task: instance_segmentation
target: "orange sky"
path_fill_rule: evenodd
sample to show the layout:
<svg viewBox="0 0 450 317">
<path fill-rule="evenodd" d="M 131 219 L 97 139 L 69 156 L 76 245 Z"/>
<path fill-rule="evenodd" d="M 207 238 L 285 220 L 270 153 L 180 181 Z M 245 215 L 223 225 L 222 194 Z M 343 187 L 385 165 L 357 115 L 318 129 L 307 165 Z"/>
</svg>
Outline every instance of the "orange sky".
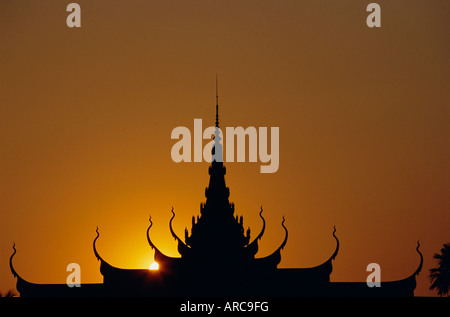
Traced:
<svg viewBox="0 0 450 317">
<path fill-rule="evenodd" d="M 369 262 L 380 263 L 382 280 L 402 279 L 415 271 L 420 259 L 414 249 L 419 238 L 425 263 L 417 282 L 416 295 L 429 295 L 428 270 L 435 265 L 432 255 L 450 240 L 450 88 L 450 3 L 446 1 L 378 1 L 382 9 L 382 28 L 369 30 L 365 22 L 367 1 L 226 0 L 152 1 L 78 1 L 82 11 L 82 29 L 70 29 L 65 25 L 67 1 L 0 1 L 0 293 L 16 287 L 8 266 L 13 241 L 16 245 L 15 268 L 25 280 L 44 283 L 65 283 L 67 263 L 80 263 L 82 283 L 101 282 L 102 278 L 91 246 L 98 225 L 101 235 L 97 245 L 101 255 L 115 267 L 146 268 L 154 258 L 145 236 L 149 214 L 153 218 L 152 239 L 169 255 L 176 256 L 176 246 L 168 229 L 171 205 L 175 207 L 174 227 L 180 237 L 198 212 L 208 182 L 207 163 L 174 163 L 170 158 L 172 128 L 185 125 L 193 131 L 193 118 L 202 118 L 204 127 L 214 124 L 215 73 L 220 77 L 221 126 L 280 127 L 280 168 L 275 174 L 259 174 L 260 163 L 227 163 L 226 180 L 238 215 L 244 215 L 244 227 L 250 226 L 254 237 L 260 229 L 259 206 L 263 205 L 267 225 L 258 256 L 268 255 L 283 240 L 282 215 L 290 235 L 279 267 L 304 267 L 319 265 L 334 252 L 333 225 L 342 244 L 331 275 L 332 281 L 365 281 Z"/>
</svg>

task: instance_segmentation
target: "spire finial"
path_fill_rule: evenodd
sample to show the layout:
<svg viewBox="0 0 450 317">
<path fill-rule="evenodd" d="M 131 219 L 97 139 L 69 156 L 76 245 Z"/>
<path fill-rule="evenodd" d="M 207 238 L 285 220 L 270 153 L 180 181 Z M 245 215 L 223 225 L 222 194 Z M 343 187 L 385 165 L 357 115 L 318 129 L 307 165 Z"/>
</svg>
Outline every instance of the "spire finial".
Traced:
<svg viewBox="0 0 450 317">
<path fill-rule="evenodd" d="M 219 120 L 218 107 L 219 109 L 218 100 L 218 75 L 216 72 L 216 117 L 215 126 L 218 127 L 219 127 Z"/>
</svg>

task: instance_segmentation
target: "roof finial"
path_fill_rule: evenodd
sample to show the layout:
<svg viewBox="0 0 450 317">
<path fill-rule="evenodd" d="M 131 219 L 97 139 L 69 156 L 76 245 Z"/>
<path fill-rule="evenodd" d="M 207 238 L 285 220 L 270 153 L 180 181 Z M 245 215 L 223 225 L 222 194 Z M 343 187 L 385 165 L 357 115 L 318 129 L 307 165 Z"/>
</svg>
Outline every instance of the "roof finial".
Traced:
<svg viewBox="0 0 450 317">
<path fill-rule="evenodd" d="M 218 75 L 216 72 L 216 117 L 215 126 L 218 127 L 219 127 L 219 120 L 218 107 L 219 109 L 218 102 Z"/>
</svg>

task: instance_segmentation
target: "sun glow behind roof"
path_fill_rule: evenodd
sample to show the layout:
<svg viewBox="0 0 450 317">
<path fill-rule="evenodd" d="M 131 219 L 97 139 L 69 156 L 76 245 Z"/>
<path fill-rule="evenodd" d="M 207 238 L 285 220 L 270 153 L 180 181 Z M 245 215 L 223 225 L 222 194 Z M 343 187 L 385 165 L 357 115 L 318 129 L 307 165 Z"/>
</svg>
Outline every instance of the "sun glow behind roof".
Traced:
<svg viewBox="0 0 450 317">
<path fill-rule="evenodd" d="M 159 268 L 159 264 L 157 262 L 153 262 L 149 267 L 149 270 L 158 270 Z"/>
</svg>

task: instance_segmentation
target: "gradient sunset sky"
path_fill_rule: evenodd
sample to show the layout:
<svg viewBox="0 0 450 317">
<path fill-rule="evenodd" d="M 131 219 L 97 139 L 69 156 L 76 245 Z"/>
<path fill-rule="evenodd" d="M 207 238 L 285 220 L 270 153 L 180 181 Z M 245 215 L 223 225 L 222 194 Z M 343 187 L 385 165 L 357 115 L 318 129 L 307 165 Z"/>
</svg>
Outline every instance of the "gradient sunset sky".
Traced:
<svg viewBox="0 0 450 317">
<path fill-rule="evenodd" d="M 411 275 L 420 263 L 415 244 L 420 240 L 425 265 L 417 279 L 416 295 L 436 295 L 429 290 L 428 270 L 436 265 L 432 257 L 450 237 L 450 2 L 433 0 L 380 1 L 382 28 L 368 28 L 366 6 L 372 1 L 260 0 L 75 1 L 81 5 L 81 28 L 66 27 L 66 7 L 70 0 L 0 1 L 0 293 L 16 287 L 7 262 L 16 242 L 15 270 L 26 280 L 38 283 L 66 283 L 66 265 L 72 262 L 80 263 L 82 284 L 103 281 L 92 248 L 96 225 L 100 232 L 97 248 L 104 259 L 116 267 L 147 268 L 153 261 L 153 253 L 145 237 L 149 214 L 153 219 L 152 240 L 168 255 L 177 256 L 176 244 L 167 228 L 172 205 L 175 211 L 174 228 L 181 237 L 186 226 L 190 229 L 192 215 L 198 215 L 208 181 L 208 163 L 173 163 L 170 154 L 175 141 L 169 137 L 173 128 L 184 125 L 193 131 L 194 118 L 202 118 L 204 128 L 215 123 L 215 75 L 219 73 L 221 126 L 280 127 L 280 166 L 275 174 L 260 174 L 260 163 L 226 163 L 226 181 L 238 215 L 244 215 L 244 228 L 251 227 L 253 239 L 262 226 L 257 212 L 262 204 L 267 224 L 257 257 L 270 254 L 283 241 L 282 215 L 290 234 L 279 267 L 311 267 L 326 261 L 336 246 L 331 233 L 335 224 L 341 245 L 333 266 L 332 281 L 366 281 L 368 263 L 380 263 L 382 281 L 401 279 Z"/>
</svg>

